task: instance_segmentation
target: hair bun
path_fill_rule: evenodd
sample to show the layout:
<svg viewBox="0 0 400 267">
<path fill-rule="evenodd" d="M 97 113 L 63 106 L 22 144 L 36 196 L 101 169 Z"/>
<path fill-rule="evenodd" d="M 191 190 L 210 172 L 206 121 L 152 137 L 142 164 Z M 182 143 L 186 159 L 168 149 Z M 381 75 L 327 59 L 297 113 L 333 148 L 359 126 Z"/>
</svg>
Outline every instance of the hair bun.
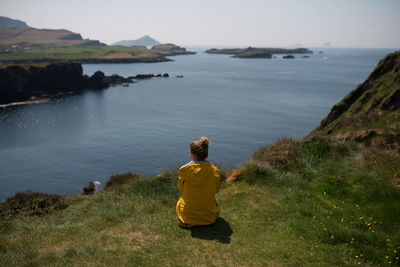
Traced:
<svg viewBox="0 0 400 267">
<path fill-rule="evenodd" d="M 209 139 L 207 137 L 203 136 L 202 136 L 199 141 L 199 144 L 202 146 L 208 146 L 210 143 Z"/>
</svg>

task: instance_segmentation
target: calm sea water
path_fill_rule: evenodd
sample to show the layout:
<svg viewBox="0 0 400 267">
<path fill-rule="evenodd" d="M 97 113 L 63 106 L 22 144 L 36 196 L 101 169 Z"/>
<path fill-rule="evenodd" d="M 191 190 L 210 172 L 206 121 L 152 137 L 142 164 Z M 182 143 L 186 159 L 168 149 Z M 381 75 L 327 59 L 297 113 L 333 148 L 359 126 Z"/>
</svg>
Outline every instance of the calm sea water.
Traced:
<svg viewBox="0 0 400 267">
<path fill-rule="evenodd" d="M 323 54 L 311 54 L 309 59 L 298 58 L 290 60 L 279 58 L 269 60 L 261 59 L 237 59 L 224 55 L 200 54 L 174 57 L 174 62 L 150 64 L 110 64 L 84 65 L 84 72 L 90 76 L 98 69 L 109 75 L 116 73 L 125 77 L 142 73 L 170 73 L 170 78 L 143 80 L 126 87 L 118 86 L 100 91 L 62 98 L 46 103 L 21 106 L 0 110 L 0 201 L 4 200 L 16 192 L 28 190 L 65 194 L 79 194 L 83 185 L 90 180 L 98 180 L 105 183 L 112 174 L 131 172 L 147 176 L 155 175 L 164 169 L 176 168 L 188 161 L 188 144 L 204 135 L 211 139 L 209 159 L 218 166 L 228 168 L 233 167 L 243 162 L 260 147 L 286 136 L 303 137 L 319 124 L 320 120 L 329 112 L 330 108 L 366 78 L 380 60 L 392 50 L 325 49 Z M 185 78 L 175 78 L 181 74 Z"/>
</svg>

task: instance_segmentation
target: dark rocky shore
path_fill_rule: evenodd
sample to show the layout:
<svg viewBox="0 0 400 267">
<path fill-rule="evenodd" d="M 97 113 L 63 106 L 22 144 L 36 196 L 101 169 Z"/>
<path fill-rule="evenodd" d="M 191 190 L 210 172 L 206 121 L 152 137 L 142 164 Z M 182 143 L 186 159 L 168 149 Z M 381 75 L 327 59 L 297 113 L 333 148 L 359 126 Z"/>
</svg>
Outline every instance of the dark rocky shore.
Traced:
<svg viewBox="0 0 400 267">
<path fill-rule="evenodd" d="M 81 93 L 88 90 L 103 89 L 118 84 L 133 83 L 132 79 L 119 76 L 120 75 L 105 76 L 103 72 L 98 71 L 91 76 L 84 75 L 81 63 L 72 63 L 64 62 L 62 63 L 53 63 L 43 66 L 39 66 L 31 65 L 27 67 L 24 66 L 14 65 L 0 70 L 0 104 L 6 104 L 16 102 L 26 101 L 39 98 L 50 98 L 64 95 Z"/>
</svg>

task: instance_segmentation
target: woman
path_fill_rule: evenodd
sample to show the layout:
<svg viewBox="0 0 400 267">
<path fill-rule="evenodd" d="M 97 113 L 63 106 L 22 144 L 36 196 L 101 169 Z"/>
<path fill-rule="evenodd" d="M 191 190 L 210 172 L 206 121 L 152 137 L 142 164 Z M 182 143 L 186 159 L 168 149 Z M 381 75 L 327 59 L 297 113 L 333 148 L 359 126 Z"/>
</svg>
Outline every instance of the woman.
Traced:
<svg viewBox="0 0 400 267">
<path fill-rule="evenodd" d="M 191 161 L 179 169 L 178 189 L 183 193 L 177 203 L 176 210 L 178 217 L 178 225 L 185 227 L 189 227 L 201 225 L 209 225 L 214 223 L 219 213 L 219 209 L 216 201 L 215 194 L 220 190 L 220 177 L 219 170 L 214 165 L 207 161 L 209 141 L 207 137 L 202 137 L 197 141 L 193 141 L 190 146 L 190 155 Z"/>
</svg>

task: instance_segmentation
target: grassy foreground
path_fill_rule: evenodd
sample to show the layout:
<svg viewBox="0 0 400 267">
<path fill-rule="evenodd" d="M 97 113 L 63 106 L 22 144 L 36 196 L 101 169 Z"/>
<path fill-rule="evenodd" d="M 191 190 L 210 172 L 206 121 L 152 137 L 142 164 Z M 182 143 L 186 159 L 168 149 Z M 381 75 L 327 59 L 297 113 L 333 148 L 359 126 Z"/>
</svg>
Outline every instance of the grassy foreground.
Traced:
<svg viewBox="0 0 400 267">
<path fill-rule="evenodd" d="M 334 142 L 327 139 L 315 137 L 307 141 L 284 139 L 255 153 L 253 157 L 235 171 L 236 181 L 229 183 L 224 182 L 217 198 L 221 211 L 220 217 L 213 226 L 184 229 L 176 225 L 175 205 L 179 195 L 176 185 L 177 171 L 168 171 L 150 179 L 146 179 L 130 174 L 113 176 L 105 189 L 93 196 L 69 196 L 64 199 L 70 204 L 66 209 L 55 211 L 44 216 L 18 217 L 0 220 L 0 266 L 159 266 L 285 266 L 289 265 L 336 266 L 367 266 L 400 265 L 400 191 L 399 186 L 400 152 L 398 147 L 365 147 L 359 144 Z"/>
</svg>

